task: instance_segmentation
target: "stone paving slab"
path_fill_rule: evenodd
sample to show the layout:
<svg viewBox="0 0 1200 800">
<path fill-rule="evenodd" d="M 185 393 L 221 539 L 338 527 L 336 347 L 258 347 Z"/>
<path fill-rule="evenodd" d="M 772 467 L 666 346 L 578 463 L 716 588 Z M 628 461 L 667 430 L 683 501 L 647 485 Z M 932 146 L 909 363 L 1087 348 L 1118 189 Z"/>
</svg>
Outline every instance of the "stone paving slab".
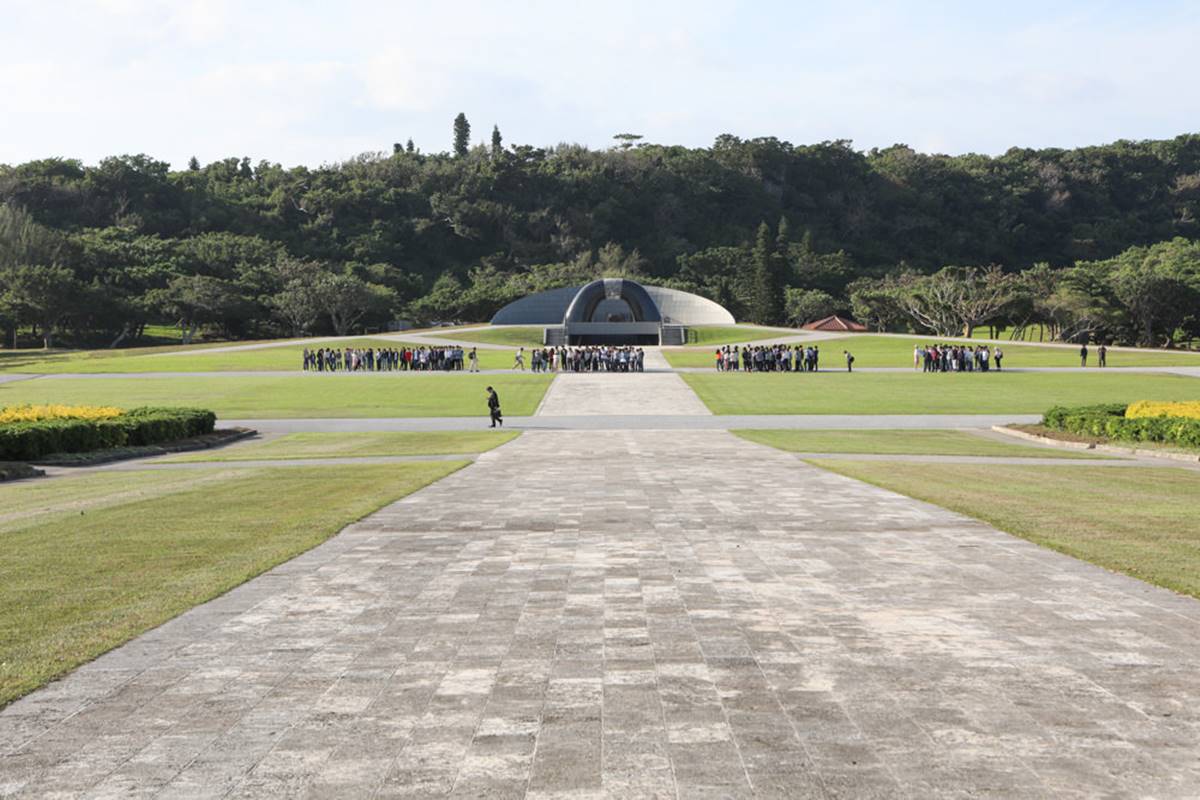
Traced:
<svg viewBox="0 0 1200 800">
<path fill-rule="evenodd" d="M 537 417 L 573 416 L 577 417 L 608 416 L 626 413 L 633 408 L 642 415 L 711 416 L 711 412 L 679 376 L 671 373 L 561 373 L 553 380 L 537 411 Z"/>
<path fill-rule="evenodd" d="M 1200 603 L 1034 546 L 957 515 L 825 471 L 723 432 L 581 432 L 529 433 L 440 482 L 365 519 L 323 545 L 131 642 L 0 711 L 0 795 L 20 797 L 857 797 L 1195 797 L 1200 775 Z"/>
</svg>

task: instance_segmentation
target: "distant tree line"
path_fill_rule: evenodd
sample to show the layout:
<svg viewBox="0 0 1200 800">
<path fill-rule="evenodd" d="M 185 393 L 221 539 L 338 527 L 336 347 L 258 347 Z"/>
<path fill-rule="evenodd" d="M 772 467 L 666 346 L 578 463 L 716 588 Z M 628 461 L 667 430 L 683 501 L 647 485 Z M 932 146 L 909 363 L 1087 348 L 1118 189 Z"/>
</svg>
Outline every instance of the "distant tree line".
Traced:
<svg viewBox="0 0 1200 800">
<path fill-rule="evenodd" d="M 233 158 L 178 170 L 145 155 L 110 157 L 93 166 L 60 157 L 0 168 L 0 321 L 7 344 L 36 335 L 48 346 L 58 334 L 73 343 L 134 343 L 151 323 L 177 325 L 186 339 L 201 330 L 230 338 L 344 332 L 382 327 L 395 318 L 481 320 L 519 296 L 612 274 L 705 294 L 743 319 L 766 323 L 799 323 L 839 311 L 877 327 L 951 333 L 983 325 L 1036 330 L 1048 338 L 1090 337 L 1158 345 L 1185 341 L 1200 333 L 1200 135 L 1075 149 L 1013 149 L 998 157 L 925 155 L 903 145 L 861 152 L 842 141 L 806 145 L 722 135 L 708 149 L 647 144 L 635 133 L 618 134 L 613 148 L 506 146 L 497 126 L 486 143 L 471 144 L 471 125 L 462 113 L 453 122 L 450 152 L 423 154 L 410 141 L 342 163 L 307 169 Z"/>
</svg>

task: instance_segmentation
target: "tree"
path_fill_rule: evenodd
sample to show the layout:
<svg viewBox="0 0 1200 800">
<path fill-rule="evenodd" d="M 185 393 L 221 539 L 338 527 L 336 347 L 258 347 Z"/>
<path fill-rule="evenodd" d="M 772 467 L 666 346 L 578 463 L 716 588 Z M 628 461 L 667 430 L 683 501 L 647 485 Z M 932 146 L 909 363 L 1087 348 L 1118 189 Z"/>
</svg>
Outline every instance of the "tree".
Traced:
<svg viewBox="0 0 1200 800">
<path fill-rule="evenodd" d="M 214 277 L 201 275 L 177 276 L 166 288 L 154 290 L 148 293 L 147 302 L 165 314 L 176 319 L 176 324 L 180 328 L 182 343 L 189 344 L 200 326 L 211 324 L 227 324 L 229 320 L 246 311 L 247 303 L 231 282 Z"/>
<path fill-rule="evenodd" d="M 494 158 L 500 155 L 503 149 L 502 138 L 498 125 L 494 125 L 491 137 L 491 154 Z"/>
<path fill-rule="evenodd" d="M 195 155 L 189 158 L 188 165 L 188 169 L 193 172 L 201 170 L 201 165 Z"/>
<path fill-rule="evenodd" d="M 3 293 L 0 297 L 0 309 L 17 324 L 23 320 L 36 325 L 42 337 L 44 349 L 50 349 L 53 345 L 53 337 L 62 318 L 72 311 L 81 298 L 81 285 L 69 268 L 55 265 L 20 265 L 3 268 L 0 272 L 0 282 L 3 286 Z"/>
<path fill-rule="evenodd" d="M 899 298 L 900 293 L 894 280 L 881 281 L 873 278 L 860 278 L 847 285 L 847 291 L 853 316 L 870 329 L 878 331 L 894 330 L 908 319 L 908 315 Z"/>
<path fill-rule="evenodd" d="M 50 284 L 39 288 L 36 280 L 24 271 L 32 264 L 45 264 L 56 268 L 65 252 L 65 241 L 61 235 L 37 223 L 26 210 L 10 203 L 0 203 L 0 270 L 10 271 L 8 291 L 1 285 L 0 290 L 6 298 L 0 320 L 5 326 L 8 340 L 15 350 L 17 343 L 17 330 L 20 320 L 29 316 L 45 316 L 28 304 L 38 293 L 47 291 L 54 282 L 52 271 L 44 277 Z M 51 326 L 50 335 L 60 319 L 56 318 Z M 20 276 L 20 286 L 11 283 Z M 48 340 L 44 338 L 44 346 L 49 347 Z M 43 327 L 44 337 L 47 330 Z"/>
<path fill-rule="evenodd" d="M 465 296 L 464 288 L 460 280 L 451 273 L 447 272 L 438 277 L 428 294 L 409 305 L 409 312 L 420 321 L 445 321 L 459 318 L 463 311 Z"/>
<path fill-rule="evenodd" d="M 638 142 L 644 138 L 643 135 L 625 132 L 614 135 L 613 139 L 617 141 L 619 149 L 624 150 L 628 150 L 634 147 Z"/>
<path fill-rule="evenodd" d="M 389 309 L 394 298 L 394 293 L 389 289 L 375 284 L 371 284 L 351 275 L 335 274 L 324 277 L 317 286 L 324 314 L 328 314 L 335 333 L 339 336 L 346 336 L 357 322 L 368 314 L 379 313 Z"/>
<path fill-rule="evenodd" d="M 415 146 L 414 142 L 411 137 L 407 139 L 405 146 L 405 151 L 410 154 L 415 153 Z"/>
<path fill-rule="evenodd" d="M 752 321 L 758 324 L 777 325 L 783 323 L 784 313 L 784 289 L 779 271 L 779 262 L 775 255 L 770 227 L 763 221 L 759 226 L 752 252 L 753 274 L 753 301 L 750 309 Z"/>
<path fill-rule="evenodd" d="M 837 312 L 838 303 L 833 296 L 821 290 L 812 290 L 789 288 L 786 292 L 786 314 L 788 323 L 798 327 L 806 323 L 825 318 Z"/>
<path fill-rule="evenodd" d="M 298 337 L 307 334 L 326 308 L 321 293 L 321 281 L 328 269 L 328 265 L 286 257 L 280 259 L 276 266 L 284 287 L 271 297 L 269 304 L 277 316 L 287 324 L 292 335 Z"/>
<path fill-rule="evenodd" d="M 898 300 L 915 322 L 938 335 L 971 337 L 974 327 L 996 317 L 1015 296 L 1016 288 L 1014 278 L 994 265 L 986 269 L 971 267 L 945 267 L 934 275 L 918 276 L 911 273 L 901 276 L 898 283 Z"/>
<path fill-rule="evenodd" d="M 468 154 L 470 139 L 470 125 L 464 113 L 461 112 L 455 117 L 453 126 L 454 138 L 453 150 L 455 155 L 460 158 L 464 157 Z"/>
<path fill-rule="evenodd" d="M 646 262 L 636 249 L 627 254 L 621 245 L 614 242 L 609 242 L 600 248 L 595 257 L 595 276 L 601 278 L 621 278 L 640 279 Z"/>
<path fill-rule="evenodd" d="M 11 203 L 0 203 L 0 268 L 31 264 L 58 264 L 65 252 L 65 241 L 59 233 L 37 223 L 28 211 Z"/>
</svg>

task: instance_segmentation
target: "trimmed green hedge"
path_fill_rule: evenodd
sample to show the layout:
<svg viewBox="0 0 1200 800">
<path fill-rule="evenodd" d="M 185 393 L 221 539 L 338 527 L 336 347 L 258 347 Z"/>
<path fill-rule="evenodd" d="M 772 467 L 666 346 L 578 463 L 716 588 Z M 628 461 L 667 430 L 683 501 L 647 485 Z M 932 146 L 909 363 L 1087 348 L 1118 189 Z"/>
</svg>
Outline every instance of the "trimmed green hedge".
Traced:
<svg viewBox="0 0 1200 800">
<path fill-rule="evenodd" d="M 56 453 L 79 453 L 125 446 L 142 446 L 207 434 L 213 431 L 216 418 L 213 412 L 201 409 L 144 407 L 130 410 L 118 418 L 98 420 L 51 420 L 0 425 L 0 460 L 29 461 Z"/>
<path fill-rule="evenodd" d="M 1103 437 L 1122 442 L 1153 442 L 1200 449 L 1200 420 L 1176 417 L 1151 417 L 1125 418 L 1126 405 L 1108 404 L 1075 408 L 1054 407 L 1043 416 L 1043 424 L 1047 427 L 1080 435 Z"/>
</svg>

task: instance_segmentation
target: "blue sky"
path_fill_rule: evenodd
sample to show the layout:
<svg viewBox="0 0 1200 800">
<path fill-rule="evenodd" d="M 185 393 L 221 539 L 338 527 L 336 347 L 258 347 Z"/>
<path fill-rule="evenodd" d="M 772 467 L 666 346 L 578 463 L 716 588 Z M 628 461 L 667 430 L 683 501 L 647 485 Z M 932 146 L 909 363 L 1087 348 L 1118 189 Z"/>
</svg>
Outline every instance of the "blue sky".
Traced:
<svg viewBox="0 0 1200 800">
<path fill-rule="evenodd" d="M 481 142 L 498 123 L 507 143 L 611 145 L 612 134 L 631 130 L 654 142 L 704 146 L 726 131 L 744 137 L 771 135 L 797 143 L 845 138 L 863 149 L 903 142 L 923 151 L 999 153 L 1010 147 L 1070 147 L 1119 139 L 1164 138 L 1200 129 L 1200 2 L 864 2 L 856 3 L 612 0 L 601 2 L 321 2 L 258 0 L 0 0 L 0 164 L 64 155 L 93 162 L 106 155 L 141 151 L 182 166 L 193 153 L 205 162 L 233 155 L 309 166 L 342 160 L 412 137 L 425 152 L 449 149 L 453 115 L 464 110 Z"/>
</svg>

